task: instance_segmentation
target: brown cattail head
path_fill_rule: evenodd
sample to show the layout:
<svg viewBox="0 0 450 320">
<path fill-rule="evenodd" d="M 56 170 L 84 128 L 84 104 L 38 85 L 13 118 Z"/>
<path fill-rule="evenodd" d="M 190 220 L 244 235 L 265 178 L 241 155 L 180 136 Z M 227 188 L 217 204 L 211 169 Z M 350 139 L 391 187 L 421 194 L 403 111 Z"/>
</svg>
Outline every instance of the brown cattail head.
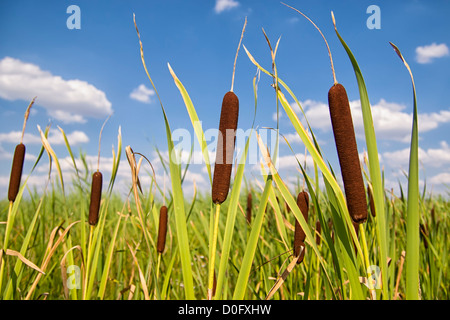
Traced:
<svg viewBox="0 0 450 320">
<path fill-rule="evenodd" d="M 246 218 L 249 225 L 251 223 L 252 215 L 252 195 L 249 191 L 247 198 Z"/>
<path fill-rule="evenodd" d="M 216 272 L 214 271 L 213 277 L 213 281 L 212 296 L 214 297 L 216 292 L 217 282 L 216 276 Z"/>
<path fill-rule="evenodd" d="M 96 171 L 93 175 L 92 179 L 91 192 L 90 206 L 89 211 L 89 224 L 93 226 L 97 224 L 99 216 L 99 212 L 101 200 L 102 188 L 103 181 L 102 177 L 102 173 L 98 171 Z"/>
<path fill-rule="evenodd" d="M 320 235 L 321 233 L 321 225 L 319 220 L 317 220 L 316 223 L 316 244 L 319 245 L 320 245 L 321 239 Z"/>
<path fill-rule="evenodd" d="M 435 223 L 436 223 L 435 212 L 435 207 L 434 204 L 431 210 L 431 214 L 432 222 Z"/>
<path fill-rule="evenodd" d="M 230 91 L 225 94 L 223 99 L 219 127 L 219 131 L 214 172 L 212 190 L 212 201 L 216 204 L 222 204 L 226 199 L 228 194 L 232 169 L 235 141 L 235 136 L 238 122 L 239 108 L 239 102 L 238 98 L 234 92 Z"/>
<path fill-rule="evenodd" d="M 429 248 L 428 247 L 428 243 L 427 238 L 429 234 L 428 235 L 428 230 L 427 225 L 422 225 L 424 224 L 420 223 L 420 230 L 422 241 L 423 239 L 425 249 Z"/>
<path fill-rule="evenodd" d="M 372 189 L 369 184 L 367 187 L 367 189 L 368 197 L 370 210 L 372 217 L 375 217 L 376 215 L 375 207 L 374 202 Z"/>
<path fill-rule="evenodd" d="M 158 234 L 157 249 L 158 253 L 163 253 L 165 246 L 167 230 L 168 216 L 167 207 L 163 205 L 160 209 L 159 227 Z"/>
<path fill-rule="evenodd" d="M 294 255 L 296 258 L 299 254 L 301 247 L 304 246 L 304 242 L 306 235 L 304 231 L 301 227 L 297 219 L 295 223 L 294 240 Z M 305 220 L 307 221 L 308 217 L 309 201 L 309 197 L 307 191 L 303 191 L 298 194 L 297 199 L 297 204 Z M 297 264 L 303 261 L 303 254 L 305 250 L 303 250 L 302 256 L 298 259 Z"/>
<path fill-rule="evenodd" d="M 22 142 L 16 146 L 13 159 L 11 171 L 9 187 L 8 194 L 8 201 L 14 202 L 19 191 L 22 174 L 25 154 L 26 149 L 24 144 Z"/>
<path fill-rule="evenodd" d="M 330 89 L 328 93 L 329 110 L 332 124 L 341 171 L 349 213 L 353 221 L 357 223 L 363 223 L 367 218 L 367 205 L 364 184 L 361 171 L 353 124 L 351 114 L 349 102 L 345 88 L 340 84 L 335 84 Z"/>
</svg>

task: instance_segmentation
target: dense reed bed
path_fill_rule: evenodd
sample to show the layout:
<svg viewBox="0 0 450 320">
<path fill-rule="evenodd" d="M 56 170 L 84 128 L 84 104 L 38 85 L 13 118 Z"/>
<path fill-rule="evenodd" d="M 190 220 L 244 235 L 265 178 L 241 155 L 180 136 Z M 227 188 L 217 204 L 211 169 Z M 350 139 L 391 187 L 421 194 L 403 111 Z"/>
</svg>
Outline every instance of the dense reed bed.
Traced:
<svg viewBox="0 0 450 320">
<path fill-rule="evenodd" d="M 357 80 L 364 120 L 367 162 L 362 164 L 355 157 L 357 149 L 348 109 L 348 100 L 344 87 L 337 83 L 333 68 L 334 83 L 330 90 L 329 103 L 340 168 L 331 168 L 309 125 L 305 128 L 287 99 L 286 94 L 303 110 L 298 99 L 278 74 L 276 60 L 279 40 L 274 48 L 265 34 L 272 62 L 270 71 L 265 70 L 244 45 L 248 60 L 239 61 L 254 64 L 263 75 L 272 78 L 277 107 L 281 106 L 314 162 L 312 169 L 298 162 L 299 178 L 296 185 L 288 187 L 273 163 L 278 154 L 270 154 L 254 126 L 239 159 L 234 158 L 235 131 L 238 123 L 239 101 L 232 85 L 223 98 L 222 109 L 217 105 L 218 129 L 226 139 L 218 150 L 213 176 L 204 133 L 197 125 L 199 118 L 188 92 L 169 64 L 168 69 L 183 100 L 202 153 L 212 192 L 197 192 L 188 197 L 183 193 L 184 178 L 188 168 L 175 159 L 161 159 L 165 171 L 158 174 L 170 176 L 170 187 L 167 193 L 156 183 L 155 172 L 141 172 L 141 164 L 146 160 L 145 151 L 134 152 L 131 146 L 123 147 L 120 127 L 112 150 L 113 161 L 109 181 L 104 181 L 98 163 L 96 170 L 88 167 L 85 155 L 74 156 L 63 129 L 59 128 L 64 137 L 76 175 L 63 177 L 58 158 L 47 139 L 49 127 L 41 131 L 42 149 L 31 171 L 21 179 L 25 147 L 20 142 L 12 163 L 11 186 L 7 198 L 0 200 L 0 235 L 1 243 L 0 298 L 5 300 L 16 299 L 81 299 L 126 300 L 231 299 L 333 300 L 340 299 L 449 299 L 448 250 L 449 218 L 449 200 L 442 196 L 430 196 L 418 191 L 418 154 L 417 107 L 413 74 L 400 50 L 392 43 L 395 52 L 406 66 L 413 84 L 414 103 L 410 161 L 407 186 L 401 186 L 401 196 L 384 187 L 367 91 L 356 59 L 337 29 L 336 20 L 332 14 L 335 32 L 350 60 Z M 157 95 L 165 125 L 169 155 L 175 155 L 170 124 L 163 102 L 147 68 L 137 23 L 134 18 L 143 69 Z M 56 171 L 56 181 L 45 181 L 42 190 L 31 190 L 26 182 L 38 164 L 49 161 L 49 170 Z M 254 134 L 262 156 L 261 177 L 246 177 L 245 172 L 250 140 Z M 123 149 L 126 154 L 131 174 L 128 197 L 120 197 L 114 188 Z M 258 104 L 257 75 L 253 82 L 256 115 Z M 147 174 L 151 182 L 148 189 L 143 189 L 140 180 Z M 238 47 L 238 52 L 245 29 L 245 21 Z M 67 192 L 67 181 L 74 187 Z M 331 62 L 331 51 L 327 44 Z"/>
</svg>

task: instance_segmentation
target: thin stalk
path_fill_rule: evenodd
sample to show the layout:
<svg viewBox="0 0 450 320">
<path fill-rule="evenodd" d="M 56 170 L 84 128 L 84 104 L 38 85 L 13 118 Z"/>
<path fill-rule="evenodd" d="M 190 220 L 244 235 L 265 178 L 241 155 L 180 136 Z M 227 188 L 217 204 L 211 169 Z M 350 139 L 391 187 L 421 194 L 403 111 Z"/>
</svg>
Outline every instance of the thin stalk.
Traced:
<svg viewBox="0 0 450 320">
<path fill-rule="evenodd" d="M 238 54 L 240 47 L 244 34 L 247 22 L 247 17 L 245 17 L 245 20 L 241 35 L 240 39 L 236 53 L 233 67 L 232 82 L 230 91 L 233 91 L 234 84 L 235 72 L 236 65 Z"/>
<path fill-rule="evenodd" d="M 90 268 L 92 255 L 92 239 L 94 230 L 94 226 L 92 225 L 90 225 L 89 233 L 88 248 L 87 260 L 86 267 L 86 274 L 84 278 L 85 281 L 84 286 L 82 297 L 82 300 L 86 300 L 87 286 L 89 281 L 88 280 L 90 272 Z"/>
<path fill-rule="evenodd" d="M 364 224 L 362 223 L 358 225 L 360 230 L 359 230 L 361 241 L 363 245 L 363 249 L 364 257 L 366 264 L 367 268 L 371 265 L 369 261 L 369 257 L 367 244 L 366 240 Z M 376 294 L 375 289 L 373 286 L 372 279 L 372 275 L 369 271 L 370 269 L 366 270 L 368 271 L 367 278 L 368 286 L 371 293 L 371 297 L 376 297 Z"/>
<path fill-rule="evenodd" d="M 5 253 L 7 249 L 7 247 L 9 240 L 9 231 L 8 233 L 9 228 L 8 228 L 12 211 L 13 203 L 11 200 L 9 203 L 8 213 L 8 217 L 7 220 L 5 236 L 2 251 L 3 249 L 3 253 Z M 1 291 L 3 280 L 3 278 L 5 266 L 5 259 L 3 258 L 1 259 L 0 274 L 0 289 Z"/>
<path fill-rule="evenodd" d="M 212 245 L 210 255 L 209 273 L 208 276 L 208 300 L 211 300 L 212 298 L 214 279 L 214 270 L 216 251 L 218 232 L 219 227 L 220 209 L 221 205 L 220 204 L 216 204 L 214 220 L 214 228 L 213 232 Z"/>
</svg>

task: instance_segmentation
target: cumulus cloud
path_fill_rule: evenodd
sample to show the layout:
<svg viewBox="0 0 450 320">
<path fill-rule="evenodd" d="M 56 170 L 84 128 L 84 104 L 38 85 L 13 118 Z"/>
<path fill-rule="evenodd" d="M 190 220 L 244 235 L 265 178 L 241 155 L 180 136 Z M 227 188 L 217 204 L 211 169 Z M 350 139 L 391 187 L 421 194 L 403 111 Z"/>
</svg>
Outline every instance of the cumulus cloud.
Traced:
<svg viewBox="0 0 450 320">
<path fill-rule="evenodd" d="M 442 167 L 448 167 L 450 164 L 450 149 L 446 141 L 442 141 L 439 148 L 430 148 L 426 150 L 419 148 L 419 161 L 428 167 L 433 167 L 437 168 Z M 406 148 L 397 151 L 389 152 L 383 152 L 383 158 L 385 163 L 390 165 L 391 167 L 396 166 L 405 168 L 409 163 L 410 148 Z"/>
<path fill-rule="evenodd" d="M 144 103 L 150 103 L 152 102 L 151 97 L 155 95 L 155 91 L 146 87 L 144 84 L 141 84 L 130 93 L 130 98 L 137 101 Z"/>
<path fill-rule="evenodd" d="M 42 70 L 39 66 L 31 63 L 27 63 L 11 57 L 5 57 L 0 62 L 0 97 L 7 100 L 24 100 L 29 102 L 33 97 L 37 96 L 36 104 L 45 108 L 50 116 L 65 123 L 85 123 L 87 117 L 100 118 L 112 113 L 111 103 L 107 98 L 105 93 L 89 83 L 78 79 L 66 80 L 60 76 L 54 75 L 51 72 Z"/>
<path fill-rule="evenodd" d="M 238 6 L 239 6 L 239 2 L 238 2 L 234 0 L 216 0 L 215 8 L 214 9 L 217 14 L 221 13 L 224 11 L 229 10 Z"/>
<path fill-rule="evenodd" d="M 449 49 L 445 43 L 439 44 L 433 43 L 430 45 L 420 46 L 416 48 L 416 61 L 419 63 L 424 64 L 431 63 L 435 58 L 439 58 L 450 55 L 449 54 Z"/>
<path fill-rule="evenodd" d="M 65 133 L 70 145 L 75 145 L 89 142 L 89 138 L 85 133 L 81 131 L 76 130 L 70 133 Z M 22 135 L 21 131 L 12 131 L 7 133 L 0 133 L 0 141 L 3 143 L 11 143 L 16 144 L 20 140 Z M 49 132 L 48 140 L 50 144 L 61 145 L 65 143 L 64 138 L 62 134 L 59 130 L 55 129 L 51 129 Z M 24 133 L 23 144 L 40 144 L 41 140 L 40 135 L 36 135 L 29 133 Z"/>
<path fill-rule="evenodd" d="M 402 142 L 409 142 L 411 133 L 412 123 L 412 113 L 406 112 L 406 106 L 401 104 L 391 102 L 381 99 L 379 102 L 371 106 L 373 121 L 376 135 L 378 139 L 399 141 Z M 311 100 L 307 100 L 301 103 L 307 118 L 313 129 L 318 129 L 326 132 L 332 130 L 331 122 L 327 103 Z M 450 122 L 450 110 L 443 110 L 436 112 L 419 114 L 419 132 L 423 133 L 436 129 L 439 125 Z M 364 129 L 361 105 L 359 100 L 350 101 L 350 106 L 356 135 L 360 138 L 364 138 Z M 300 113 L 299 107 L 294 104 L 292 106 Z"/>
<path fill-rule="evenodd" d="M 432 177 L 429 181 L 432 185 L 439 185 L 441 184 L 450 185 L 450 173 L 446 172 L 442 172 Z"/>
<path fill-rule="evenodd" d="M 5 148 L 2 144 L 7 144 L 14 145 L 18 143 L 21 138 L 22 132 L 18 131 L 12 131 L 7 133 L 0 133 L 0 160 L 10 160 L 13 158 L 14 146 L 9 147 Z M 81 131 L 76 130 L 65 134 L 71 146 L 77 145 L 89 142 L 89 137 L 85 133 Z M 62 134 L 59 130 L 55 129 L 51 129 L 48 136 L 48 140 L 51 145 L 61 145 L 65 144 L 64 138 Z M 26 146 L 31 145 L 38 145 L 42 143 L 41 140 L 40 135 L 37 134 L 25 133 L 23 138 L 23 142 Z M 27 152 L 26 160 L 34 161 L 37 157 Z"/>
</svg>

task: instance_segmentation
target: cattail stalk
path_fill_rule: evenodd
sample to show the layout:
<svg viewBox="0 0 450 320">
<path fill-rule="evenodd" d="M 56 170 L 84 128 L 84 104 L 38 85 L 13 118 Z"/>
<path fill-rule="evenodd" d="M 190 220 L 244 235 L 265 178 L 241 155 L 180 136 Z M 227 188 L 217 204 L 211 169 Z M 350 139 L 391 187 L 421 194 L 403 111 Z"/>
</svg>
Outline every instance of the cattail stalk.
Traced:
<svg viewBox="0 0 450 320">
<path fill-rule="evenodd" d="M 94 227 L 97 223 L 99 218 L 99 213 L 101 201 L 101 197 L 103 180 L 102 174 L 99 169 L 100 165 L 100 158 L 101 138 L 104 127 L 111 116 L 110 114 L 102 125 L 99 136 L 98 150 L 97 171 L 93 173 L 92 179 L 91 192 L 89 212 L 89 224 Z"/>
<path fill-rule="evenodd" d="M 247 22 L 247 18 L 245 18 L 245 22 L 243 27 L 234 62 L 233 68 L 231 88 L 224 96 L 222 104 L 219 126 L 219 132 L 216 153 L 216 158 L 212 186 L 212 201 L 215 205 L 215 209 L 213 237 L 211 242 L 208 281 L 208 300 L 211 300 L 213 296 L 214 276 L 215 271 L 214 269 L 220 212 L 220 206 L 226 199 L 229 191 L 235 144 L 235 136 L 238 122 L 239 110 L 239 100 L 237 96 L 233 91 L 234 83 L 235 70 L 237 58 Z"/>
<path fill-rule="evenodd" d="M 367 211 L 365 191 L 358 154 L 354 129 L 347 94 L 345 88 L 337 81 L 331 52 L 327 40 L 321 31 L 313 21 L 304 14 L 298 10 L 285 4 L 288 7 L 296 11 L 302 15 L 310 22 L 311 22 L 321 35 L 326 45 L 331 65 L 334 85 L 329 89 L 328 95 L 329 109 L 335 140 L 344 186 L 348 210 L 353 222 L 360 223 L 364 222 L 367 218 Z"/>
<path fill-rule="evenodd" d="M 13 203 L 17 196 L 20 186 L 22 175 L 26 149 L 25 145 L 23 144 L 23 140 L 25 132 L 26 125 L 28 120 L 31 108 L 35 101 L 36 97 L 34 97 L 28 106 L 25 112 L 20 142 L 16 145 L 14 153 L 12 165 L 11 170 L 9 186 L 8 191 L 8 200 Z"/>
<path fill-rule="evenodd" d="M 10 176 L 10 180 L 8 190 L 8 201 L 9 199 L 8 213 L 6 225 L 6 229 L 4 238 L 3 247 L 1 250 L 7 250 L 9 239 L 9 235 L 12 228 L 11 223 L 11 217 L 13 209 L 13 204 L 16 198 L 19 191 L 22 174 L 26 148 L 23 142 L 24 135 L 27 122 L 30 112 L 30 110 L 35 101 L 36 97 L 34 97 L 28 106 L 25 112 L 23 125 L 22 130 L 21 138 L 19 144 L 16 146 L 14 154 L 13 159 Z M 0 254 L 0 288 L 2 288 L 3 278 L 4 273 L 5 269 L 5 259 L 1 259 L 1 251 Z"/>
</svg>

